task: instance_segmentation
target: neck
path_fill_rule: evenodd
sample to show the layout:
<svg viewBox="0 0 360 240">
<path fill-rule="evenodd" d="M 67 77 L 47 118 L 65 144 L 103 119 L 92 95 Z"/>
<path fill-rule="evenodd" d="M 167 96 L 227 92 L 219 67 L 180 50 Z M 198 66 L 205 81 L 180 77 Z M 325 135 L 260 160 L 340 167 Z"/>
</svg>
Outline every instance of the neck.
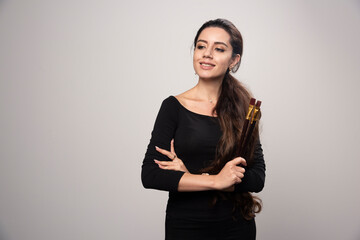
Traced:
<svg viewBox="0 0 360 240">
<path fill-rule="evenodd" d="M 222 79 L 220 80 L 215 80 L 203 79 L 199 78 L 197 85 L 194 88 L 195 92 L 196 90 L 196 95 L 201 99 L 205 101 L 207 101 L 216 102 L 218 98 L 219 94 L 219 91 L 222 83 Z"/>
</svg>

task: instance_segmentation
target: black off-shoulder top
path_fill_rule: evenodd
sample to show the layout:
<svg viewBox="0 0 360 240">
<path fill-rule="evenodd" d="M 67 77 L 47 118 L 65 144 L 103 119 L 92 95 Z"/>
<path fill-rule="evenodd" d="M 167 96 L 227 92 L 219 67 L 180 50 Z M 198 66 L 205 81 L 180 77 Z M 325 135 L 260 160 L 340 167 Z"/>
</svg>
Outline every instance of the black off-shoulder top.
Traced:
<svg viewBox="0 0 360 240">
<path fill-rule="evenodd" d="M 186 109 L 174 96 L 170 96 L 163 101 L 157 116 L 142 166 L 142 172 L 141 174 L 143 186 L 146 188 L 168 191 L 169 195 L 167 207 L 167 214 L 198 219 L 217 219 L 231 215 L 232 209 L 232 204 L 227 200 L 218 200 L 216 206 L 211 206 L 211 202 L 216 191 L 182 192 L 177 191 L 179 182 L 184 172 L 178 171 L 160 169 L 154 160 L 170 161 L 170 159 L 156 151 L 155 146 L 165 149 L 170 150 L 170 142 L 173 138 L 176 155 L 182 160 L 189 171 L 194 174 L 201 174 L 200 170 L 209 165 L 214 160 L 217 144 L 222 134 L 218 119 L 215 117 L 199 114 Z M 259 140 L 255 147 L 253 163 L 251 167 L 247 167 L 243 181 L 235 186 L 235 192 L 259 192 L 263 189 L 265 180 L 265 165 L 262 148 Z"/>
</svg>

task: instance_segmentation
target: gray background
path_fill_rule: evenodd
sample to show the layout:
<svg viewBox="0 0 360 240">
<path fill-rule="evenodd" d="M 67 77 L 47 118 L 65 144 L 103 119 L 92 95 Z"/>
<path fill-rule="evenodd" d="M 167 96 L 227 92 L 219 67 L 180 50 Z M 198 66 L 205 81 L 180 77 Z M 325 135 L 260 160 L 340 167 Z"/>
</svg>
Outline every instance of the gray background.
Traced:
<svg viewBox="0 0 360 240">
<path fill-rule="evenodd" d="M 359 146 L 360 134 L 359 88 L 360 72 L 360 1 L 215 1 L 211 0 L 185 1 L 66 1 L 10 1 L 2 0 L 0 7 L 0 240 L 164 239 L 164 216 L 167 192 L 143 189 L 140 179 L 141 164 L 161 101 L 170 95 L 176 95 L 194 86 L 197 82 L 192 66 L 191 44 L 198 28 L 207 20 L 222 17 L 231 20 L 242 32 L 245 44 L 242 64 L 235 76 L 248 86 L 257 98 L 263 100 L 262 139 L 267 165 L 267 177 L 265 189 L 258 195 L 264 200 L 264 209 L 257 217 L 258 239 L 327 239 L 360 240 Z"/>
</svg>

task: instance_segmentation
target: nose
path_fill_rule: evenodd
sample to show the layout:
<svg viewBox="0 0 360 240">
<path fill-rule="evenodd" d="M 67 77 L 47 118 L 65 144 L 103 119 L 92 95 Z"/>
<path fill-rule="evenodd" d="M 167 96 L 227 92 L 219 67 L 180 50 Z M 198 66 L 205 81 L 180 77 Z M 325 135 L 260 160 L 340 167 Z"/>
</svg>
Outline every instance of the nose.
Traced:
<svg viewBox="0 0 360 240">
<path fill-rule="evenodd" d="M 212 58 L 212 52 L 211 48 L 206 48 L 206 52 L 205 50 L 203 56 L 205 58 Z"/>
</svg>

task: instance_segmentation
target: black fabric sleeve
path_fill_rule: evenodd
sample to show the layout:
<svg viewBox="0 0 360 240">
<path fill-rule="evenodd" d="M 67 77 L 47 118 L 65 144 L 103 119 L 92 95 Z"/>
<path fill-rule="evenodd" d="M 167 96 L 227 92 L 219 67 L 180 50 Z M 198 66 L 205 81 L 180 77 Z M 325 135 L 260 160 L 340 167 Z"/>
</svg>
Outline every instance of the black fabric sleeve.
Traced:
<svg viewBox="0 0 360 240">
<path fill-rule="evenodd" d="M 151 138 L 146 151 L 144 160 L 143 160 L 141 176 L 143 186 L 146 188 L 168 191 L 177 191 L 179 182 L 184 172 L 180 171 L 168 170 L 161 169 L 154 161 L 154 159 L 162 161 L 170 161 L 169 158 L 155 150 L 155 145 L 163 149 L 170 151 L 170 143 L 172 138 L 174 138 L 175 132 L 177 127 L 179 106 L 176 103 L 174 98 L 169 97 L 163 101 L 156 119 L 153 130 L 151 134 Z"/>
<path fill-rule="evenodd" d="M 235 192 L 259 192 L 263 189 L 265 182 L 265 172 L 266 168 L 264 160 L 263 151 L 259 139 L 256 143 L 253 156 L 253 163 L 250 167 L 245 167 L 245 171 L 244 176 L 241 183 L 235 185 Z"/>
</svg>

